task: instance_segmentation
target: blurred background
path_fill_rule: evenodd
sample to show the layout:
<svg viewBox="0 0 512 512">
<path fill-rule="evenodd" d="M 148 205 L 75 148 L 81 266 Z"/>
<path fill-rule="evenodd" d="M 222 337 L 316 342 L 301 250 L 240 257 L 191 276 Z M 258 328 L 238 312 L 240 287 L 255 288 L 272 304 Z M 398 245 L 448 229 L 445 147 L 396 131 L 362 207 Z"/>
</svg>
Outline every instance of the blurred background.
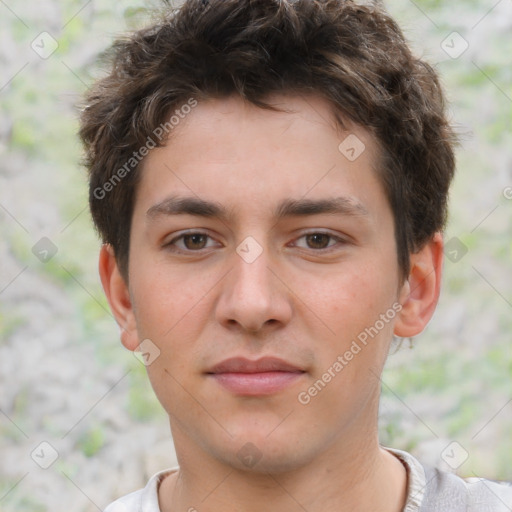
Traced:
<svg viewBox="0 0 512 512">
<path fill-rule="evenodd" d="M 88 217 L 86 171 L 80 166 L 81 148 L 77 138 L 77 102 L 96 77 L 103 74 L 96 57 L 116 36 L 147 23 L 154 3 L 128 0 L 112 2 L 105 0 L 39 0 L 37 8 L 19 0 L 0 0 L 0 509 L 5 512 L 98 511 L 114 498 L 143 486 L 152 473 L 177 464 L 166 417 L 152 394 L 142 363 L 121 346 L 117 329 L 102 292 L 96 268 L 99 242 Z M 451 195 L 451 212 L 446 238 L 444 289 L 438 309 L 426 331 L 415 339 L 395 343 L 384 374 L 380 425 L 382 444 L 409 451 L 427 463 L 467 476 L 512 480 L 512 37 L 512 0 L 415 0 L 394 0 L 386 5 L 401 25 L 414 50 L 439 69 L 450 103 L 451 117 L 463 139 L 458 152 L 458 171 Z"/>
</svg>

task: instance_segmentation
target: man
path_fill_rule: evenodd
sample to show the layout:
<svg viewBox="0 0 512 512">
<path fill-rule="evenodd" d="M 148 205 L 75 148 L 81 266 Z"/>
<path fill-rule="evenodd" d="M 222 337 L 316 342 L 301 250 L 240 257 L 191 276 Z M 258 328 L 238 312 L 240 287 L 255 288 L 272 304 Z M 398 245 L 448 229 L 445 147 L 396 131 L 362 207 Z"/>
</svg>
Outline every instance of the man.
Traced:
<svg viewBox="0 0 512 512">
<path fill-rule="evenodd" d="M 512 487 L 484 480 L 468 481 L 424 467 L 408 453 L 380 447 L 377 432 L 380 377 L 393 335 L 409 338 L 420 333 L 431 318 L 439 297 L 448 188 L 454 173 L 453 134 L 445 116 L 442 91 L 432 67 L 412 56 L 396 23 L 378 6 L 340 0 L 190 0 L 160 23 L 114 44 L 111 72 L 90 91 L 80 124 L 90 176 L 91 213 L 104 243 L 100 256 L 100 276 L 126 348 L 144 352 L 150 381 L 169 418 L 179 466 L 155 475 L 144 488 L 108 506 L 107 511 L 309 511 L 512 511 Z"/>
</svg>

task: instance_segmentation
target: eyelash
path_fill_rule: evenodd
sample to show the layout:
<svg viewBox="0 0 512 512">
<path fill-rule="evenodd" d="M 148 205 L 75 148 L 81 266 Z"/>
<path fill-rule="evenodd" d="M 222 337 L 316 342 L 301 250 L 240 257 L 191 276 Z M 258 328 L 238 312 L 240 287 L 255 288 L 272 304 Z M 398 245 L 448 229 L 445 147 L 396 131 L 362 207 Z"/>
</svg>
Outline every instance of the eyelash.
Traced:
<svg viewBox="0 0 512 512">
<path fill-rule="evenodd" d="M 175 245 L 177 241 L 182 240 L 186 237 L 190 237 L 196 235 L 205 236 L 212 240 L 214 239 L 207 233 L 200 231 L 190 231 L 182 234 L 174 238 L 169 242 L 164 244 L 163 247 L 174 252 L 186 254 L 196 253 L 200 253 L 205 249 L 209 249 L 210 247 L 196 250 L 177 248 Z M 331 252 L 337 244 L 348 244 L 347 240 L 328 232 L 322 231 L 311 231 L 300 236 L 295 240 L 299 240 L 314 235 L 324 235 L 329 237 L 329 244 L 332 239 L 337 243 L 329 245 L 325 248 L 317 249 L 306 247 L 301 249 L 310 250 L 317 253 L 324 253 Z"/>
</svg>

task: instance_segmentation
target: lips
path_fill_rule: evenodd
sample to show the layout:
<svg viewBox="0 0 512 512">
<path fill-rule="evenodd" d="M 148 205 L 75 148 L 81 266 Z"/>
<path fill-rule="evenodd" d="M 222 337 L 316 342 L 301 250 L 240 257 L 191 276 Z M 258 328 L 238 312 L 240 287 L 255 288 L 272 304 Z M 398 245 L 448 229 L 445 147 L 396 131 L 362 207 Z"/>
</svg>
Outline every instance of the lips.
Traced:
<svg viewBox="0 0 512 512">
<path fill-rule="evenodd" d="M 238 357 L 225 360 L 212 367 L 207 373 L 210 378 L 229 391 L 238 395 L 250 396 L 269 395 L 283 390 L 292 384 L 306 372 L 297 366 L 278 358 L 270 357 L 253 360 Z"/>
<path fill-rule="evenodd" d="M 221 362 L 213 367 L 208 373 L 216 374 L 229 373 L 245 373 L 247 374 L 269 372 L 302 372 L 302 369 L 285 361 L 278 358 L 271 357 L 267 357 L 256 360 L 251 360 L 244 358 L 238 357 L 236 358 L 231 358 Z"/>
</svg>

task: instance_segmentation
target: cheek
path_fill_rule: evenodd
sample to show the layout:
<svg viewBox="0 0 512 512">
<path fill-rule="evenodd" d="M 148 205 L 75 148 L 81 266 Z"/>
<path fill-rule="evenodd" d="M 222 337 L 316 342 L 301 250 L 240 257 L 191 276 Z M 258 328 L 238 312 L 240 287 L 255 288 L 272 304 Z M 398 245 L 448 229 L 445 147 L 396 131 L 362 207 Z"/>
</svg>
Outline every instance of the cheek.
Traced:
<svg viewBox="0 0 512 512">
<path fill-rule="evenodd" d="M 346 340 L 348 336 L 355 336 L 362 330 L 371 325 L 392 306 L 396 298 L 397 281 L 395 281 L 393 272 L 384 273 L 381 268 L 388 268 L 381 262 L 373 262 L 367 265 L 353 265 L 342 268 L 335 273 L 324 277 L 320 287 L 318 280 L 303 283 L 304 289 L 309 290 L 304 300 L 335 334 Z"/>
<path fill-rule="evenodd" d="M 185 279 L 183 272 L 159 271 L 155 269 L 152 273 L 148 271 L 141 279 L 133 283 L 136 300 L 135 315 L 138 334 L 141 340 L 148 338 L 157 346 L 160 352 L 157 360 L 147 368 L 149 376 L 158 395 L 160 389 L 173 389 L 172 396 L 179 396 L 179 383 L 186 384 L 195 374 L 204 355 L 201 351 L 209 350 L 210 342 L 207 337 L 209 330 L 207 326 L 212 311 L 214 294 L 210 293 L 215 283 L 196 275 Z"/>
<path fill-rule="evenodd" d="M 328 343 L 316 346 L 317 363 L 312 379 L 313 384 L 318 379 L 331 382 L 321 394 L 316 402 L 319 409 L 331 412 L 342 423 L 368 400 L 378 395 L 380 374 L 388 353 L 396 312 L 393 308 L 396 298 L 397 287 L 393 272 L 384 275 L 382 268 L 376 263 L 368 267 L 362 266 L 356 270 L 339 275 L 325 286 L 323 293 L 315 296 L 310 304 L 315 304 L 317 314 L 329 328 L 330 334 L 323 339 Z"/>
<path fill-rule="evenodd" d="M 154 337 L 166 343 L 185 328 L 191 334 L 200 323 L 198 319 L 204 314 L 204 310 L 208 300 L 208 282 L 198 277 L 185 279 L 183 274 L 172 269 L 158 269 L 154 267 L 138 275 L 132 282 L 132 295 L 135 299 L 135 314 L 139 336 Z"/>
</svg>

